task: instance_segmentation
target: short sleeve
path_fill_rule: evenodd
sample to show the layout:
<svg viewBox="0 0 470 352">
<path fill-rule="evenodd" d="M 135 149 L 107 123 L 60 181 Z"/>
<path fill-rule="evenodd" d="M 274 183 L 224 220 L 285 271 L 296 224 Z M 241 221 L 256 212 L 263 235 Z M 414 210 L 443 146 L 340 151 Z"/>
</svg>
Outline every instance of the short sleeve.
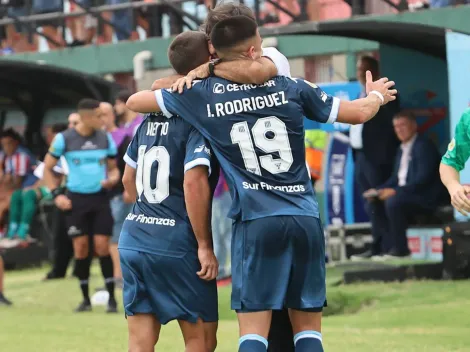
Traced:
<svg viewBox="0 0 470 352">
<path fill-rule="evenodd" d="M 110 133 L 107 133 L 108 146 L 107 151 L 107 157 L 110 158 L 115 158 L 117 155 L 117 148 L 116 144 L 113 139 Z"/>
<path fill-rule="evenodd" d="M 288 77 L 290 78 L 291 77 L 290 66 L 288 59 L 280 52 L 275 48 L 273 47 L 269 47 L 267 48 L 263 48 L 262 56 L 265 57 L 269 58 L 275 65 L 277 69 L 277 75 L 282 76 Z"/>
<path fill-rule="evenodd" d="M 58 133 L 55 137 L 50 146 L 48 153 L 54 157 L 54 158 L 59 159 L 65 152 L 65 139 L 62 133 Z"/>
<path fill-rule="evenodd" d="M 199 132 L 195 128 L 191 127 L 186 146 L 186 154 L 184 164 L 184 171 L 186 172 L 194 167 L 203 165 L 208 167 L 209 176 L 211 173 L 211 162 L 212 152 L 207 142 Z"/>
<path fill-rule="evenodd" d="M 190 124 L 200 131 L 204 131 L 204 127 L 202 121 L 204 118 L 213 117 L 213 112 L 209 111 L 207 103 L 211 100 L 206 94 L 204 84 L 208 84 L 206 79 L 203 84 L 202 81 L 196 81 L 191 89 L 187 89 L 181 94 L 177 93 L 173 93 L 169 90 L 165 89 L 155 91 L 155 96 L 162 113 L 168 118 L 178 115 Z"/>
<path fill-rule="evenodd" d="M 138 138 L 139 134 L 137 129 L 136 133 L 129 144 L 126 152 L 123 158 L 126 164 L 135 169 L 137 168 L 138 154 L 139 143 Z"/>
<path fill-rule="evenodd" d="M 311 82 L 301 79 L 295 79 L 294 81 L 297 88 L 300 93 L 301 104 L 304 110 L 305 116 L 309 119 L 323 123 L 328 123 L 332 124 L 336 121 L 338 114 L 340 102 L 339 98 L 334 97 L 327 94 L 320 88 Z"/>
<path fill-rule="evenodd" d="M 452 167 L 456 170 L 460 172 L 464 168 L 466 163 L 470 156 L 470 139 L 468 130 L 470 123 L 470 109 L 463 114 L 456 127 L 455 134 L 454 138 L 451 141 L 448 146 L 447 152 L 445 154 L 442 158 L 442 163 Z"/>
</svg>

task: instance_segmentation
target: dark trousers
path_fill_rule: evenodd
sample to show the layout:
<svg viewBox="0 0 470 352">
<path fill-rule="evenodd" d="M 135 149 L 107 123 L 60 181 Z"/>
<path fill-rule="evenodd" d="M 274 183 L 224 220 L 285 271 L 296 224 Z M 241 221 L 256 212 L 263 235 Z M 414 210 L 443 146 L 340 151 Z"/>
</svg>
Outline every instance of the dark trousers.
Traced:
<svg viewBox="0 0 470 352">
<path fill-rule="evenodd" d="M 383 184 L 391 176 L 393 165 L 375 165 L 368 160 L 362 151 L 357 150 L 354 152 L 355 162 L 355 181 L 361 195 L 366 191 L 370 189 L 375 188 Z M 377 225 L 372 227 L 373 242 L 372 247 L 373 254 L 378 254 L 383 253 L 381 239 L 382 241 L 382 234 L 388 229 L 383 226 L 383 222 L 378 221 Z M 366 212 L 371 220 L 371 223 L 373 217 L 372 210 L 369 203 L 364 200 L 364 205 Z"/>
<path fill-rule="evenodd" d="M 381 253 L 387 253 L 392 251 L 398 254 L 403 255 L 409 254 L 406 233 L 410 219 L 416 216 L 432 209 L 432 204 L 427 203 L 420 197 L 415 195 L 400 193 L 384 201 L 376 200 L 370 202 L 372 229 L 374 236 L 378 236 L 377 240 L 381 243 Z"/>
<path fill-rule="evenodd" d="M 70 262 L 73 257 L 73 247 L 72 242 L 67 233 L 65 222 L 65 217 L 63 212 L 59 208 L 54 208 L 54 212 L 53 216 L 54 220 L 54 225 L 53 229 L 54 237 L 54 245 L 53 266 L 51 271 L 49 275 L 55 278 L 61 278 L 65 277 Z"/>
</svg>

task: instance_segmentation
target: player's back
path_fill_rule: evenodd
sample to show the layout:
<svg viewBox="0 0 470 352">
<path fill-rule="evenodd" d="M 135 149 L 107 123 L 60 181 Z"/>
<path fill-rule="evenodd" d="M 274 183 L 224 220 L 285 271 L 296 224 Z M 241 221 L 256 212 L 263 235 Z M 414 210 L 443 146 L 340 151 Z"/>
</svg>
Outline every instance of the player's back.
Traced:
<svg viewBox="0 0 470 352">
<path fill-rule="evenodd" d="M 123 226 L 119 244 L 119 249 L 131 249 L 150 253 L 179 256 L 189 251 L 197 251 L 197 244 L 188 217 L 185 204 L 183 184 L 186 171 L 198 165 L 207 165 L 212 173 L 210 177 L 211 185 L 215 185 L 217 181 L 218 168 L 211 160 L 211 151 L 200 134 L 185 121 L 177 117 L 169 120 L 160 114 L 149 114 L 137 130 L 126 154 L 125 159 L 128 165 L 136 169 L 136 185 L 138 193 L 138 197 L 131 212 L 127 217 Z"/>
<path fill-rule="evenodd" d="M 260 86 L 236 84 L 220 78 L 212 78 L 196 83 L 193 88 L 178 96 L 167 91 L 156 92 L 158 103 L 167 116 L 177 113 L 196 127 L 209 141 L 227 177 L 233 201 L 231 215 L 233 219 L 249 220 L 268 216 L 287 215 L 303 215 L 319 217 L 318 209 L 305 160 L 304 129 L 304 116 L 308 115 L 321 122 L 334 122 L 339 104 L 335 99 L 328 96 L 311 83 L 301 80 L 297 81 L 283 77 L 276 77 Z"/>
</svg>

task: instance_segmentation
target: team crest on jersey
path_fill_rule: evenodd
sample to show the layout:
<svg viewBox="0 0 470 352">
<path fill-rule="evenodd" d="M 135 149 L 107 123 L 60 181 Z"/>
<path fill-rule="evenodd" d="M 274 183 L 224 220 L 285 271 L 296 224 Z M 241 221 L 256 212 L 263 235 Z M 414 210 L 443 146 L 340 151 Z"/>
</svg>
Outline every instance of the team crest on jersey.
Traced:
<svg viewBox="0 0 470 352">
<path fill-rule="evenodd" d="M 455 147 L 455 139 L 452 139 L 448 146 L 448 151 L 453 151 Z"/>
</svg>

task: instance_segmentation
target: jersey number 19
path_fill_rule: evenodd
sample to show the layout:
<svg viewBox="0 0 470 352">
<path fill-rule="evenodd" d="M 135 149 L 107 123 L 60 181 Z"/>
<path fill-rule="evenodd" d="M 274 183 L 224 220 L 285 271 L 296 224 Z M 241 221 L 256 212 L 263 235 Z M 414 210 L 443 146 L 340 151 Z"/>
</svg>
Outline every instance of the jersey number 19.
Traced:
<svg viewBox="0 0 470 352">
<path fill-rule="evenodd" d="M 169 196 L 170 156 L 166 148 L 161 146 L 155 146 L 146 151 L 147 147 L 146 145 L 140 145 L 138 151 L 138 156 L 136 178 L 136 186 L 138 195 L 138 199 L 140 202 L 143 194 L 148 203 L 155 204 L 161 203 L 164 200 Z M 156 180 L 156 184 L 154 188 L 152 186 L 151 177 L 152 171 L 152 167 L 155 162 L 158 162 L 158 166 Z"/>
<path fill-rule="evenodd" d="M 246 170 L 261 176 L 261 171 L 260 166 L 272 174 L 277 174 L 289 171 L 293 161 L 293 157 L 285 123 L 277 117 L 272 116 L 258 119 L 251 130 L 251 135 L 247 121 L 236 123 L 232 126 L 231 133 L 231 137 L 232 143 L 238 143 L 243 158 Z M 276 159 L 271 155 L 257 156 L 253 143 L 265 153 L 278 153 L 280 158 Z"/>
</svg>

